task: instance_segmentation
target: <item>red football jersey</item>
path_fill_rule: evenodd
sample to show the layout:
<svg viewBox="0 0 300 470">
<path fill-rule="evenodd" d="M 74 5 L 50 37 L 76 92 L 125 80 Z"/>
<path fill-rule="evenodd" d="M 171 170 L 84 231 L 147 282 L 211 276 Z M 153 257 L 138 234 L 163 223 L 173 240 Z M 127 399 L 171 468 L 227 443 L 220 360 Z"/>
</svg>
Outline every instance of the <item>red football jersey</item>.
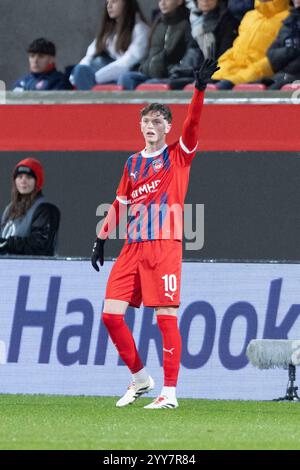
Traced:
<svg viewBox="0 0 300 470">
<path fill-rule="evenodd" d="M 149 240 L 169 239 L 182 240 L 184 202 L 189 180 L 190 167 L 196 151 L 197 145 L 200 119 L 205 92 L 195 89 L 183 127 L 181 139 L 171 145 L 166 145 L 161 149 L 151 154 L 147 154 L 144 150 L 129 157 L 124 167 L 123 175 L 117 190 L 117 197 L 110 209 L 99 233 L 99 238 L 106 239 L 119 223 L 124 213 L 125 205 L 129 203 L 129 221 L 127 225 L 127 243 Z"/>
<path fill-rule="evenodd" d="M 117 198 L 119 202 L 130 205 L 126 237 L 128 243 L 138 242 L 148 240 L 167 239 L 182 240 L 184 202 L 188 186 L 191 162 L 195 156 L 197 147 L 189 151 L 180 137 L 180 140 L 171 145 L 166 145 L 161 149 L 151 154 L 146 154 L 144 150 L 129 157 L 125 165 L 122 177 L 117 190 Z"/>
</svg>

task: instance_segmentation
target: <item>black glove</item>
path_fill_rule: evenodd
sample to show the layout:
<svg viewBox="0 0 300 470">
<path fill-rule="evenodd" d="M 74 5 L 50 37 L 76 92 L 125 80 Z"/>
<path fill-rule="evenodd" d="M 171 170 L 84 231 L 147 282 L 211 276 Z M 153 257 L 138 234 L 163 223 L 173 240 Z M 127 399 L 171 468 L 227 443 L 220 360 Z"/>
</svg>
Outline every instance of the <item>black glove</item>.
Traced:
<svg viewBox="0 0 300 470">
<path fill-rule="evenodd" d="M 104 262 L 104 246 L 105 240 L 98 238 L 96 238 L 93 247 L 91 259 L 91 263 L 94 269 L 98 272 L 99 272 L 99 267 L 97 263 L 99 261 L 101 266 L 103 266 Z"/>
<path fill-rule="evenodd" d="M 7 253 L 8 243 L 7 239 L 0 238 L 0 254 Z"/>
<path fill-rule="evenodd" d="M 217 61 L 216 61 L 212 59 L 205 59 L 202 64 L 199 70 L 194 70 L 195 83 L 195 87 L 200 91 L 201 91 L 205 90 L 207 84 L 210 80 L 212 75 L 218 70 L 221 68 L 217 66 Z"/>
</svg>

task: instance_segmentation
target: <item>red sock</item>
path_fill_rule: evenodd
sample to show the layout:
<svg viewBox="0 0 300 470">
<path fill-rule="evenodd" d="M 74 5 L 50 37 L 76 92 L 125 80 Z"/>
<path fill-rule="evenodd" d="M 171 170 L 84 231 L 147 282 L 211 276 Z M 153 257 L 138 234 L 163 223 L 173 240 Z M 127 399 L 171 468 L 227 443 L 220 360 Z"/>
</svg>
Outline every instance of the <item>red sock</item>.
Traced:
<svg viewBox="0 0 300 470">
<path fill-rule="evenodd" d="M 121 358 L 128 367 L 133 374 L 136 373 L 144 367 L 139 356 L 135 343 L 133 336 L 124 319 L 124 315 L 120 314 L 115 314 L 103 313 L 102 318 L 111 339 L 115 345 Z"/>
<path fill-rule="evenodd" d="M 180 364 L 181 352 L 181 345 L 182 345 L 180 332 L 178 326 L 177 317 L 168 315 L 157 315 L 157 320 L 158 326 L 161 332 L 163 340 L 163 358 L 164 380 L 164 386 L 176 387 L 177 383 L 178 376 Z"/>
</svg>

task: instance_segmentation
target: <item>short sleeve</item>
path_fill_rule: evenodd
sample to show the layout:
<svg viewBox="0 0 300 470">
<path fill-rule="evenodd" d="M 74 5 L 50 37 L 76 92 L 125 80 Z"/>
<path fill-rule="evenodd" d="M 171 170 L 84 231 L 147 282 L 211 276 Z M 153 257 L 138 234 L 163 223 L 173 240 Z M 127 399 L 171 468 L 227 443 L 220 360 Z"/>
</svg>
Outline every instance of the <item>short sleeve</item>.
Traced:
<svg viewBox="0 0 300 470">
<path fill-rule="evenodd" d="M 128 171 L 127 162 L 124 167 L 123 174 L 116 192 L 118 201 L 124 204 L 130 204 L 130 200 L 131 194 L 130 196 L 131 188 L 131 183 L 130 179 L 128 175 Z"/>
</svg>

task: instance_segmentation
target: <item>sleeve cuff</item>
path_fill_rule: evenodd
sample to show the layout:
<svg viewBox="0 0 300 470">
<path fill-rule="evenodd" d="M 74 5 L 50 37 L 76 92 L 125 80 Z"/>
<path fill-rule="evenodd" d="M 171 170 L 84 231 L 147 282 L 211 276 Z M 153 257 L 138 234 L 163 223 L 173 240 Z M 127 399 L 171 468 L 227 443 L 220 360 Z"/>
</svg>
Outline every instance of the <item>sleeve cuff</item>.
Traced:
<svg viewBox="0 0 300 470">
<path fill-rule="evenodd" d="M 116 199 L 122 204 L 127 205 L 131 203 L 131 201 L 126 199 L 125 200 L 120 198 L 119 196 L 116 196 Z"/>
<path fill-rule="evenodd" d="M 180 137 L 180 145 L 183 151 L 188 154 L 194 153 L 197 149 L 198 145 L 198 142 L 197 144 L 193 150 L 189 150 L 185 145 L 182 140 L 182 137 Z"/>
</svg>

